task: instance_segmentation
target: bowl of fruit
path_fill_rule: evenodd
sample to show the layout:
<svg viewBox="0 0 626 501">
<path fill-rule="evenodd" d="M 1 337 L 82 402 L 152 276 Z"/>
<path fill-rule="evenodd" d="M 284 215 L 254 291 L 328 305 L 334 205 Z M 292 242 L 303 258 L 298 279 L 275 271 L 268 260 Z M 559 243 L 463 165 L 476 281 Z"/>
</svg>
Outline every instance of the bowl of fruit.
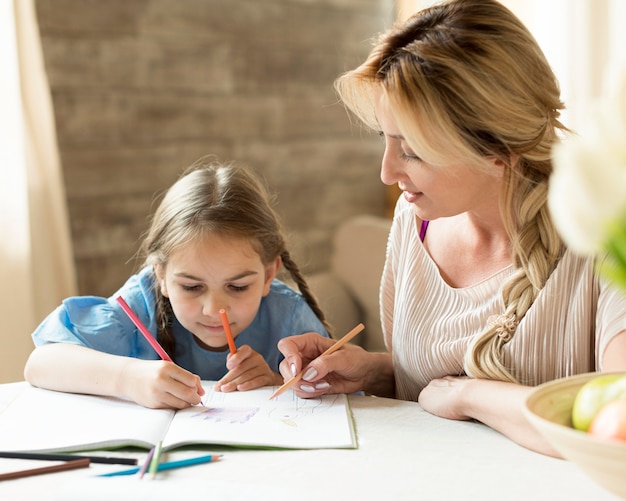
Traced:
<svg viewBox="0 0 626 501">
<path fill-rule="evenodd" d="M 573 462 L 591 478 L 608 490 L 626 500 L 626 480 L 624 476 L 626 469 L 626 373 L 603 373 L 593 372 L 559 379 L 545 383 L 534 388 L 525 401 L 524 412 L 529 421 L 564 458 Z"/>
</svg>

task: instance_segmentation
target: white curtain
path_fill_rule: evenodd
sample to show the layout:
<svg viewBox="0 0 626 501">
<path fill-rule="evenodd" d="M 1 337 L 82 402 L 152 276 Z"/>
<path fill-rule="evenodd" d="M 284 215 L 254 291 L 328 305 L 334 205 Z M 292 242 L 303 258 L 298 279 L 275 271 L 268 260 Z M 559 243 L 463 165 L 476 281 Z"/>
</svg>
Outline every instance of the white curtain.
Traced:
<svg viewBox="0 0 626 501">
<path fill-rule="evenodd" d="M 35 8 L 32 0 L 1 0 L 0 5 L 0 114 L 0 292 L 0 308 L 2 347 L 0 351 L 0 383 L 22 380 L 24 362 L 33 348 L 30 334 L 36 326 L 63 298 L 76 293 L 76 280 L 70 241 L 67 211 L 55 131 L 51 99 L 44 66 Z"/>
</svg>

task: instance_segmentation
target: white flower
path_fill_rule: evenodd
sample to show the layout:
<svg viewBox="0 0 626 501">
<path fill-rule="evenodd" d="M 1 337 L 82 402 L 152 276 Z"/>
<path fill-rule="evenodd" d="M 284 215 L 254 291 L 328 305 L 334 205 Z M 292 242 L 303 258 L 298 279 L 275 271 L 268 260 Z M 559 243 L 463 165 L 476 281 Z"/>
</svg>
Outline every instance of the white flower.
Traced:
<svg viewBox="0 0 626 501">
<path fill-rule="evenodd" d="M 587 126 L 580 136 L 572 136 L 556 147 L 553 153 L 554 171 L 551 177 L 548 202 L 556 226 L 569 248 L 583 254 L 594 255 L 606 249 L 606 244 L 613 235 L 616 221 L 622 221 L 626 213 L 626 66 L 616 77 L 607 81 L 611 86 L 599 101 Z"/>
</svg>

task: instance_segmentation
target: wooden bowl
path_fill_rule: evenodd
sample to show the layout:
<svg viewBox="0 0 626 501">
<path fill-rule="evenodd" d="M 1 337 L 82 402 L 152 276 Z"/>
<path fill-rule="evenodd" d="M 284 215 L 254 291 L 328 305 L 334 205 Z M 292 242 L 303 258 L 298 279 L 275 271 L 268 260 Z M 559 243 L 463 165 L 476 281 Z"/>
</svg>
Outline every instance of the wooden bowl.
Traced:
<svg viewBox="0 0 626 501">
<path fill-rule="evenodd" d="M 574 399 L 584 383 L 601 374 L 594 372 L 564 378 L 545 383 L 536 387 L 525 401 L 524 412 L 527 418 L 536 428 L 563 457 L 574 463 L 592 479 L 614 494 L 626 499 L 626 442 L 600 439 L 572 427 L 571 417 Z"/>
</svg>

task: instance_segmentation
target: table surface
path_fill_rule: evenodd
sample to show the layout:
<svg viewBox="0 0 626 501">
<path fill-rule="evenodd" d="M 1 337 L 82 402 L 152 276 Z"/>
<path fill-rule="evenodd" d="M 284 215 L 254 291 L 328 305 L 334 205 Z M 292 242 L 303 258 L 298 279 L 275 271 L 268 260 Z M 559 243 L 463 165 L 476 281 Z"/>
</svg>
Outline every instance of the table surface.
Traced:
<svg viewBox="0 0 626 501">
<path fill-rule="evenodd" d="M 88 468 L 0 482 L 0 500 L 143 500 L 173 500 L 185 495 L 203 497 L 219 495 L 220 501 L 251 499 L 275 501 L 285 495 L 298 500 L 368 499 L 395 500 L 533 500 L 574 500 L 615 501 L 619 498 L 595 483 L 572 463 L 529 451 L 480 423 L 441 419 L 426 412 L 416 403 L 376 397 L 349 396 L 360 447 L 354 450 L 302 450 L 186 449 L 167 453 L 167 461 L 215 451 L 222 453 L 224 458 L 218 462 L 159 473 L 156 479 L 128 477 L 99 478 L 94 475 L 125 467 L 111 465 L 93 464 Z M 0 410 L 26 383 L 20 382 L 0 385 Z M 124 455 L 144 460 L 146 452 L 120 451 Z M 0 459 L 0 467 L 5 470 L 14 464 L 18 460 Z M 23 468 L 23 461 L 14 469 Z"/>
</svg>

